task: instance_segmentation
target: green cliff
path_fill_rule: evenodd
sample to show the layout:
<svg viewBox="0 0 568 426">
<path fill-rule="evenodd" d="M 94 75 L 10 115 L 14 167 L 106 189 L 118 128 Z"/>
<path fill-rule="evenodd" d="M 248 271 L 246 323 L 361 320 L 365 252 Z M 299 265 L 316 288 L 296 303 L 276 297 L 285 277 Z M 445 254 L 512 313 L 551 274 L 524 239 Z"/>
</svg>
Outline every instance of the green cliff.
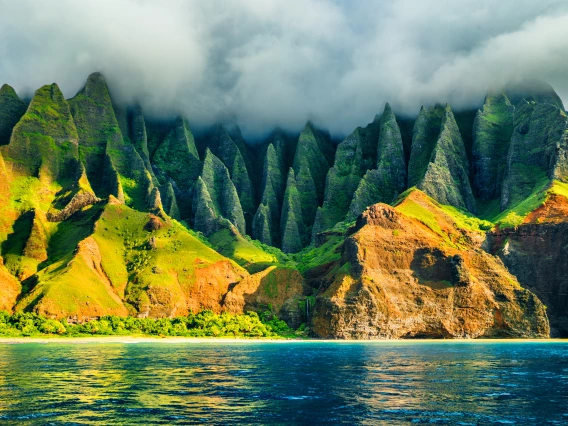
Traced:
<svg viewBox="0 0 568 426">
<path fill-rule="evenodd" d="M 543 189 L 555 176 L 555 169 L 559 171 L 557 175 L 567 166 L 557 161 L 558 155 L 566 150 L 566 143 L 565 132 L 568 120 L 565 112 L 556 106 L 549 103 L 539 103 L 523 100 L 517 104 L 514 116 L 514 129 L 511 139 L 507 159 L 507 166 L 502 188 L 501 205 L 501 211 L 520 203 L 534 192 Z M 565 176 L 556 176 L 558 178 L 565 178 Z"/>
<path fill-rule="evenodd" d="M 240 132 L 236 133 L 235 141 L 224 126 L 219 125 L 215 127 L 210 139 L 209 147 L 212 153 L 219 158 L 229 171 L 230 177 L 236 188 L 245 219 L 249 222 L 252 218 L 255 212 L 255 201 L 253 187 L 245 158 L 247 158 L 244 145 L 240 136 Z"/>
<path fill-rule="evenodd" d="M 361 180 L 352 198 L 347 217 L 348 222 L 354 220 L 369 206 L 379 202 L 390 203 L 406 188 L 406 164 L 401 134 L 398 124 L 388 102 L 379 122 L 380 126 L 377 148 L 377 159 L 376 168 L 368 171 Z"/>
<path fill-rule="evenodd" d="M 227 169 L 223 163 L 207 148 L 204 158 L 202 174 L 198 179 L 193 199 L 193 209 L 194 217 L 193 221 L 195 229 L 202 232 L 206 235 L 210 235 L 215 229 L 215 223 L 218 218 L 222 217 L 228 220 L 244 235 L 246 228 L 243 212 L 235 186 L 231 180 Z"/>
<path fill-rule="evenodd" d="M 474 123 L 472 157 L 474 178 L 473 184 L 476 195 L 483 201 L 487 201 L 500 197 L 506 164 L 505 160 L 508 150 L 513 128 L 513 120 L 515 108 L 504 93 L 487 95 L 482 109 L 478 110 Z"/>
<path fill-rule="evenodd" d="M 12 130 L 26 111 L 27 106 L 18 96 L 12 87 L 4 83 L 0 89 L 0 145 L 6 145 L 9 143 Z"/>
<path fill-rule="evenodd" d="M 409 166 L 409 185 L 415 186 L 442 204 L 446 204 L 475 213 L 477 209 L 469 180 L 469 165 L 463 141 L 450 106 L 446 105 L 444 109 L 438 107 L 428 110 L 422 109 L 416 122 Z M 437 136 L 435 131 L 439 120 L 440 125 Z"/>
</svg>

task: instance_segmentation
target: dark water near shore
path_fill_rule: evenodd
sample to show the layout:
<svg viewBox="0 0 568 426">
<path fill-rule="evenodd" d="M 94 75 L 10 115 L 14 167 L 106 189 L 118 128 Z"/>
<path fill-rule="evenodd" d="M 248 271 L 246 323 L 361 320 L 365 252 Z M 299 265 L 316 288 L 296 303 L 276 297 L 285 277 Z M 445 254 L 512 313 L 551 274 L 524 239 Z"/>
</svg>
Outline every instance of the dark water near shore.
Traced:
<svg viewBox="0 0 568 426">
<path fill-rule="evenodd" d="M 289 343 L 212 343 L 154 343 L 28 344 L 0 345 L 0 424 L 141 424 L 348 424 L 418 424 L 425 423 L 460 425 L 495 424 L 568 424 L 568 343 L 500 343 L 404 342 L 348 343 L 307 342 Z"/>
</svg>

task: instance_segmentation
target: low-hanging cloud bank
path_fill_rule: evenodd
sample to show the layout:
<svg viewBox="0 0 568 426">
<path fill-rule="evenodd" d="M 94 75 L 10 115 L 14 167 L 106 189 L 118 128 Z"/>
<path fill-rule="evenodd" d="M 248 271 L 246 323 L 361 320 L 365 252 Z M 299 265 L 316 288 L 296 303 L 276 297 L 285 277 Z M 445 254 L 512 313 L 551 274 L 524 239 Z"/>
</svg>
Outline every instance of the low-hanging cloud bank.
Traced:
<svg viewBox="0 0 568 426">
<path fill-rule="evenodd" d="M 399 114 L 415 115 L 421 105 L 448 101 L 456 109 L 478 105 L 488 89 L 526 78 L 537 78 L 550 82 L 564 100 L 568 100 L 568 3 L 564 0 L 461 0 L 395 0 L 391 1 L 305 0 L 207 0 L 154 2 L 141 0 L 76 1 L 0 0 L 0 83 L 8 82 L 23 96 L 44 84 L 56 81 L 68 97 L 72 97 L 92 71 L 103 71 L 115 96 L 124 102 L 140 101 L 147 113 L 161 116 L 182 112 L 197 126 L 206 126 L 221 119 L 237 122 L 247 136 L 254 137 L 277 126 L 296 131 L 309 119 L 337 134 L 345 134 L 371 120 L 388 101 Z"/>
</svg>

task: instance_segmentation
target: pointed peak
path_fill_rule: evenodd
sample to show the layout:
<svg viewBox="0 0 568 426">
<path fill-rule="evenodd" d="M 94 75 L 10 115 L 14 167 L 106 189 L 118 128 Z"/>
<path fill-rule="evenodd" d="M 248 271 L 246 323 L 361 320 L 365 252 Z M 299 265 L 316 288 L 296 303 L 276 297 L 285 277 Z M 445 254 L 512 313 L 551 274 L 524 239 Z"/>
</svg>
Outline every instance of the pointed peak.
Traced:
<svg viewBox="0 0 568 426">
<path fill-rule="evenodd" d="M 455 123 L 455 118 L 452 110 L 449 104 L 446 104 L 444 108 L 444 114 L 442 117 L 442 126 L 443 126 L 447 125 L 448 121 L 451 122 Z"/>
<path fill-rule="evenodd" d="M 388 121 L 394 120 L 396 119 L 394 114 L 389 103 L 386 103 L 381 119 L 383 122 Z"/>
<path fill-rule="evenodd" d="M 307 132 L 315 133 L 315 127 L 311 121 L 308 121 L 304 127 L 302 133 Z"/>
<path fill-rule="evenodd" d="M 101 73 L 97 72 L 89 75 L 89 76 L 86 83 L 85 88 L 87 91 L 97 89 L 99 90 L 105 88 L 103 89 L 107 90 L 107 85 L 106 81 L 104 77 Z"/>
<path fill-rule="evenodd" d="M 32 103 L 36 102 L 39 100 L 44 101 L 48 99 L 57 102 L 61 102 L 65 100 L 62 92 L 59 87 L 55 82 L 49 85 L 45 85 L 38 89 L 36 91 L 32 99 Z"/>
<path fill-rule="evenodd" d="M 92 82 L 90 83 L 97 82 L 105 82 L 105 79 L 101 72 L 94 72 L 90 74 L 87 79 L 87 83 Z"/>
<path fill-rule="evenodd" d="M 486 105 L 499 104 L 504 104 L 508 106 L 512 105 L 505 91 L 490 91 L 492 92 L 488 92 L 484 100 L 484 106 Z"/>
<path fill-rule="evenodd" d="M 294 173 L 294 170 L 291 166 L 288 170 L 288 182 L 290 179 L 294 179 L 294 182 L 296 182 L 296 177 Z"/>
<path fill-rule="evenodd" d="M 104 100 L 110 102 L 110 97 L 107 84 L 105 78 L 100 72 L 96 72 L 89 75 L 85 85 L 78 93 L 100 101 Z"/>
<path fill-rule="evenodd" d="M 3 84 L 1 88 L 0 89 L 0 96 L 7 96 L 17 98 L 18 98 L 19 101 L 20 99 L 15 90 L 11 86 L 7 84 Z"/>
</svg>

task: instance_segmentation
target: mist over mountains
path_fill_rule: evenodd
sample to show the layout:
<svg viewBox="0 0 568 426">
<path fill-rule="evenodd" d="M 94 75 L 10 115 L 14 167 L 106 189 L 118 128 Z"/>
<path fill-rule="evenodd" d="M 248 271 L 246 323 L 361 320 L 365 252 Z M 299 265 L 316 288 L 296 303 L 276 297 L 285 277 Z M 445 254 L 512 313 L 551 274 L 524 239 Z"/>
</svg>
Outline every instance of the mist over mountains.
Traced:
<svg viewBox="0 0 568 426">
<path fill-rule="evenodd" d="M 396 1 L 392 2 L 298 1 L 172 1 L 165 4 L 130 0 L 82 3 L 67 0 L 50 4 L 29 0 L 14 2 L 0 1 L 0 80 L 13 86 L 20 96 L 30 98 L 37 87 L 57 81 L 67 99 L 75 95 L 92 69 L 102 71 L 117 102 L 140 102 L 148 117 L 170 117 L 182 112 L 196 131 L 220 121 L 237 123 L 249 141 L 266 135 L 274 126 L 298 133 L 308 119 L 337 137 L 349 134 L 353 128 L 367 124 L 389 102 L 397 116 L 416 116 L 420 106 L 449 102 L 456 111 L 482 105 L 487 89 L 534 77 L 549 82 L 564 101 L 568 98 L 568 85 L 562 77 L 568 74 L 566 29 L 568 22 L 568 4 L 560 0 L 491 2 L 487 1 Z"/>
</svg>

